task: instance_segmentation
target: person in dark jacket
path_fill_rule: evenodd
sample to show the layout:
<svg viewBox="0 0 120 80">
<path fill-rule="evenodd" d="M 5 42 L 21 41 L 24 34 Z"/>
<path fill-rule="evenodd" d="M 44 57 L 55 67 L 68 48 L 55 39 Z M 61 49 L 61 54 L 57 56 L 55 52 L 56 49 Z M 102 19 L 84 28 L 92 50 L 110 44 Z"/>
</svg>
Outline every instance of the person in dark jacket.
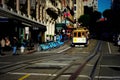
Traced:
<svg viewBox="0 0 120 80">
<path fill-rule="evenodd" d="M 17 47 L 18 41 L 16 37 L 13 37 L 12 44 L 13 51 L 13 55 L 17 55 Z"/>
</svg>

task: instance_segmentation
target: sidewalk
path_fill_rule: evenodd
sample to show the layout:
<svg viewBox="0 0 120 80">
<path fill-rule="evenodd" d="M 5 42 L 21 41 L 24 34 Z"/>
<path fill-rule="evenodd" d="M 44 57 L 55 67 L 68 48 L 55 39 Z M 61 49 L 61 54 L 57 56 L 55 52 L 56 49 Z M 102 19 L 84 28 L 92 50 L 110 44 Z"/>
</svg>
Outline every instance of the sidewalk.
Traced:
<svg viewBox="0 0 120 80">
<path fill-rule="evenodd" d="M 22 54 L 20 49 L 17 49 L 17 54 L 20 55 L 31 54 L 35 52 L 40 53 L 47 53 L 58 52 L 58 50 L 61 50 L 69 46 L 70 45 L 66 45 L 70 42 L 69 41 L 65 41 L 64 44 L 59 47 L 58 47 L 51 49 L 43 51 L 38 51 L 37 48 L 39 46 L 35 45 L 33 50 L 29 50 L 25 49 L 25 50 Z M 0 55 L 1 56 L 12 56 L 12 50 L 10 51 L 5 51 L 2 53 L 6 55 Z"/>
<path fill-rule="evenodd" d="M 20 49 L 17 49 L 17 54 L 19 55 L 30 54 L 37 51 L 38 50 L 32 49 L 34 50 L 29 50 L 25 49 L 25 50 L 22 54 Z M 8 56 L 13 55 L 12 52 L 12 50 L 8 51 L 3 51 L 2 54 L 4 55 L 0 55 L 1 56 Z"/>
</svg>

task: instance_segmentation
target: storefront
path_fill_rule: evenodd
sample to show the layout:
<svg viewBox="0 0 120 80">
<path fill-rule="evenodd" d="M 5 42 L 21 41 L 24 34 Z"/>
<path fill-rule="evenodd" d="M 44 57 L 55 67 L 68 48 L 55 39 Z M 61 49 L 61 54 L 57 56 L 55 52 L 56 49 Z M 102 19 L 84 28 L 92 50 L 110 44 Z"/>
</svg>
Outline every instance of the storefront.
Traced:
<svg viewBox="0 0 120 80">
<path fill-rule="evenodd" d="M 19 34 L 19 30 L 20 26 L 21 26 L 19 21 L 14 19 L 8 18 L 0 18 L 0 26 L 1 24 L 0 29 L 0 36 L 4 37 L 9 36 L 7 37 L 17 36 L 18 38 Z"/>
<path fill-rule="evenodd" d="M 21 43 L 25 40 L 31 40 L 31 38 L 34 43 L 38 42 L 38 35 L 42 36 L 41 37 L 41 40 L 39 41 L 44 42 L 44 34 L 46 30 L 46 26 L 40 25 L 35 23 L 33 24 L 32 22 L 32 24 L 24 22 L 19 20 L 8 18 L 0 18 L 0 26 L 1 24 L 0 29 L 0 37 L 9 37 L 11 40 L 13 36 L 16 36 L 18 38 L 19 42 L 20 43 Z"/>
<path fill-rule="evenodd" d="M 55 26 L 55 33 L 58 34 L 60 32 L 62 32 L 62 30 L 66 30 L 67 27 L 66 26 L 64 23 L 56 23 Z"/>
</svg>

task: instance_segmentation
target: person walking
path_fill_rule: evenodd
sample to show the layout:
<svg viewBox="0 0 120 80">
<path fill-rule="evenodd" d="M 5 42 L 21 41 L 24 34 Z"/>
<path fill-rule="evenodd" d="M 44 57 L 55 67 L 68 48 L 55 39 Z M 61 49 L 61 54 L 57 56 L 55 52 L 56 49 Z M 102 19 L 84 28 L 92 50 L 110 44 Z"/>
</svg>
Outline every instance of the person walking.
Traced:
<svg viewBox="0 0 120 80">
<path fill-rule="evenodd" d="M 13 55 L 17 55 L 17 47 L 18 39 L 15 37 L 13 37 L 12 44 L 12 49 Z"/>
</svg>

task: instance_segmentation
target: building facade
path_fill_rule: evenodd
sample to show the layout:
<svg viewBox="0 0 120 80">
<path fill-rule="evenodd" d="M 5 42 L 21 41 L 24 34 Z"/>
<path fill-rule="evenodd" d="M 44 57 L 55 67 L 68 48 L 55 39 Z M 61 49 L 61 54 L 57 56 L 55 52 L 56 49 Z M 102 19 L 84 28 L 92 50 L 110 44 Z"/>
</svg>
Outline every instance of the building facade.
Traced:
<svg viewBox="0 0 120 80">
<path fill-rule="evenodd" d="M 76 22 L 74 25 L 74 27 L 77 27 L 78 25 L 78 20 L 80 16 L 84 14 L 84 5 L 83 0 L 74 0 L 74 18 Z"/>
<path fill-rule="evenodd" d="M 98 9 L 98 0 L 83 0 L 84 4 L 84 6 L 92 7 L 93 9 L 93 11 L 97 11 Z"/>
<path fill-rule="evenodd" d="M 17 35 L 19 38 L 26 39 L 28 40 L 29 38 L 34 39 L 35 42 L 37 42 L 37 35 L 40 35 L 42 40 L 40 41 L 45 42 L 46 42 L 46 36 L 49 36 L 51 41 L 52 39 L 53 41 L 53 37 L 56 33 L 56 24 L 66 24 L 61 26 L 63 27 L 62 30 L 64 27 L 68 28 L 72 28 L 77 27 L 73 24 L 76 24 L 77 19 L 81 16 L 80 15 L 84 14 L 83 11 L 84 11 L 83 6 L 83 1 L 81 0 L 0 0 L 0 14 L 1 18 L 0 23 L 3 24 L 2 21 L 4 21 L 3 18 L 6 19 L 12 19 L 12 23 L 11 21 L 10 24 L 15 26 L 14 27 L 12 30 L 14 30 L 13 33 L 13 34 L 17 33 Z M 2 32 L 1 34 L 3 34 Z M 8 35 L 7 33 L 6 35 Z M 9 20 L 8 21 L 9 23 Z"/>
</svg>

